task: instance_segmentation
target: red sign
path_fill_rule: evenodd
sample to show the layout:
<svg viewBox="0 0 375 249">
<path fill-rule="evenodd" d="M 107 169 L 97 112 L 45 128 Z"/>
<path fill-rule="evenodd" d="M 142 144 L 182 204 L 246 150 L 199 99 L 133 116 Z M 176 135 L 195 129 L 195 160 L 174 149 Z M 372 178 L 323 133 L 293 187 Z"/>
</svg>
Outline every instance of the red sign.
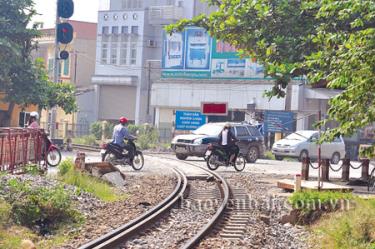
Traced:
<svg viewBox="0 0 375 249">
<path fill-rule="evenodd" d="M 226 103 L 208 102 L 202 102 L 201 107 L 201 113 L 205 115 L 209 115 L 214 116 L 214 115 L 219 116 L 224 116 L 228 115 L 228 104 Z"/>
</svg>

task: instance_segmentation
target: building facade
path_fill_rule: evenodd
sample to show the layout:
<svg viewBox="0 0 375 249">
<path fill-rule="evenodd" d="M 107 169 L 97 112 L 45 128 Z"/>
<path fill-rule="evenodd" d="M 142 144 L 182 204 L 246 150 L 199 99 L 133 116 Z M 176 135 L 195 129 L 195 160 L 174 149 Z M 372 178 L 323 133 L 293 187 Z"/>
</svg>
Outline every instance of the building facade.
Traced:
<svg viewBox="0 0 375 249">
<path fill-rule="evenodd" d="M 72 25 L 74 30 L 73 41 L 67 45 L 60 45 L 60 50 L 64 49 L 69 52 L 69 59 L 60 61 L 59 81 L 73 84 L 76 88 L 76 99 L 78 107 L 78 112 L 73 114 L 67 114 L 61 109 L 57 109 L 55 120 L 57 132 L 57 137 L 74 136 L 79 136 L 88 134 L 90 124 L 96 120 L 93 103 L 95 100 L 95 95 L 94 88 L 91 83 L 91 78 L 94 73 L 96 56 L 96 37 L 97 23 L 92 23 L 68 20 L 68 22 Z M 37 44 L 37 49 L 34 55 L 35 58 L 41 58 L 45 61 L 49 76 L 51 80 L 53 79 L 55 50 L 55 29 L 41 29 L 42 36 L 36 40 Z M 47 129 L 52 120 L 48 111 L 43 111 L 41 117 L 41 123 L 43 127 Z"/>
<path fill-rule="evenodd" d="M 96 99 L 96 119 L 101 120 L 116 120 L 121 116 L 125 116 L 130 120 L 137 124 L 153 122 L 154 110 L 150 106 L 151 86 L 152 82 L 151 77 L 152 72 L 159 69 L 151 67 L 156 59 L 160 61 L 162 50 L 163 27 L 182 18 L 190 18 L 199 13 L 211 10 L 198 0 L 191 1 L 185 0 L 111 0 L 108 10 L 99 11 L 98 18 L 97 41 L 97 58 L 95 68 L 95 74 L 92 78 L 92 82 L 95 87 Z"/>
</svg>

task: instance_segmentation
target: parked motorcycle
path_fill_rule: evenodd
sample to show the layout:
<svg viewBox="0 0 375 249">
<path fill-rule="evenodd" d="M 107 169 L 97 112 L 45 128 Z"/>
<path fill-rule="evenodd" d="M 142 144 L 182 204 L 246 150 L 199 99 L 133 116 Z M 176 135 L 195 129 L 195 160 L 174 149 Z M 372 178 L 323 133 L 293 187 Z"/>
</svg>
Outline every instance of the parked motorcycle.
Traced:
<svg viewBox="0 0 375 249">
<path fill-rule="evenodd" d="M 112 143 L 104 144 L 102 145 L 101 154 L 103 163 L 104 162 L 108 162 L 114 165 L 130 165 L 135 170 L 140 170 L 143 168 L 144 164 L 144 160 L 143 153 L 140 151 L 136 149 L 136 146 L 134 142 L 135 139 L 131 139 L 129 140 L 128 140 L 127 144 L 133 147 L 134 154 L 134 158 L 129 158 L 129 157 L 128 153 L 125 153 L 125 150 L 119 146 L 111 142 Z"/>
<path fill-rule="evenodd" d="M 227 166 L 225 167 L 234 166 L 237 172 L 238 171 L 243 171 L 245 167 L 246 163 L 246 161 L 244 157 L 241 153 L 239 153 L 236 160 L 234 164 L 230 164 L 229 161 L 230 155 L 228 155 L 222 146 L 214 144 L 209 144 L 207 150 L 205 154 L 205 159 L 207 163 L 208 168 L 211 170 L 215 170 L 220 166 Z"/>
</svg>

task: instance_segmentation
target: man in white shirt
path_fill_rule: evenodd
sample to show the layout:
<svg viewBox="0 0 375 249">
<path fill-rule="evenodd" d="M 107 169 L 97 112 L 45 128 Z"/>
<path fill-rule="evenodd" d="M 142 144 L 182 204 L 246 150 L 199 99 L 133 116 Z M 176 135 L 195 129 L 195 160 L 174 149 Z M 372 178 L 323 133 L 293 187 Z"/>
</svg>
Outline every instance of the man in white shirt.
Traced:
<svg viewBox="0 0 375 249">
<path fill-rule="evenodd" d="M 236 143 L 238 140 L 232 132 L 230 123 L 226 123 L 223 130 L 222 131 L 219 136 L 219 144 L 222 146 L 229 157 L 229 163 L 235 163 L 237 157 L 239 152 L 239 149 Z M 234 158 L 233 156 L 234 154 Z"/>
</svg>

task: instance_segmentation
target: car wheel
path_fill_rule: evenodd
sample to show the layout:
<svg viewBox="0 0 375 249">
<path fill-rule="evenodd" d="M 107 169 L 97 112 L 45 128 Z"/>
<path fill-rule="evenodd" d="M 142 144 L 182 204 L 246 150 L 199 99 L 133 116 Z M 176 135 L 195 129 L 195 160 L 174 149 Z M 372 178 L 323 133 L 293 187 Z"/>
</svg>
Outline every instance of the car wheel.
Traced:
<svg viewBox="0 0 375 249">
<path fill-rule="evenodd" d="M 186 160 L 188 156 L 183 154 L 176 154 L 176 157 L 180 160 Z"/>
<path fill-rule="evenodd" d="M 336 152 L 334 153 L 333 154 L 331 160 L 331 164 L 338 164 L 340 161 L 341 160 L 340 153 Z"/>
<path fill-rule="evenodd" d="M 252 145 L 249 149 L 247 154 L 246 157 L 247 162 L 251 163 L 255 163 L 256 161 L 259 157 L 259 151 L 257 147 L 253 146 Z"/>
<path fill-rule="evenodd" d="M 275 159 L 280 161 L 284 159 L 282 156 L 276 156 L 275 154 Z"/>
<path fill-rule="evenodd" d="M 302 162 L 303 158 L 307 158 L 309 155 L 308 156 L 308 151 L 306 150 L 302 150 L 298 159 L 301 163 Z"/>
</svg>

